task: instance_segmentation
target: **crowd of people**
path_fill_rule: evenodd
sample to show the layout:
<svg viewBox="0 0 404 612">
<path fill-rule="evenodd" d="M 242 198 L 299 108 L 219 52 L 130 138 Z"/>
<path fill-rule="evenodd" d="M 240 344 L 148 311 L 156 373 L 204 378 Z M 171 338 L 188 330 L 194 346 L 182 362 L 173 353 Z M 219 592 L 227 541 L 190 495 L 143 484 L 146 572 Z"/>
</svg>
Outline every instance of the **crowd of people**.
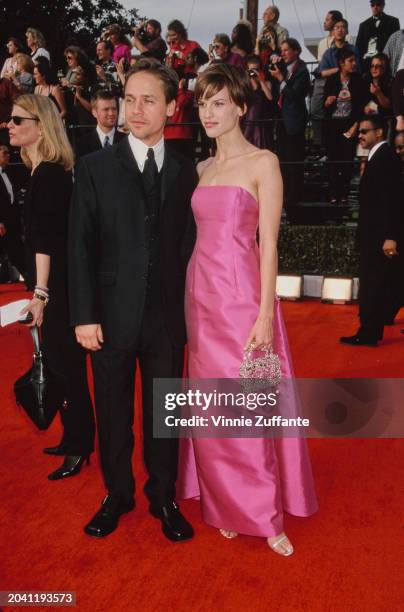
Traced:
<svg viewBox="0 0 404 612">
<path fill-rule="evenodd" d="M 109 25 L 92 49 L 83 49 L 72 41 L 64 51 L 66 67 L 55 67 L 42 33 L 34 28 L 27 28 L 25 44 L 12 36 L 7 42 L 8 56 L 1 71 L 0 92 L 0 126 L 7 122 L 13 100 L 21 93 L 36 93 L 50 97 L 56 105 L 67 126 L 76 126 L 69 134 L 77 153 L 76 144 L 96 121 L 93 111 L 95 94 L 101 90 L 113 94 L 118 104 L 117 130 L 125 132 L 125 112 L 122 94 L 127 70 L 142 57 L 153 57 L 173 68 L 179 76 L 180 86 L 175 114 L 170 121 L 175 127 L 167 126 L 166 137 L 176 149 L 189 157 L 202 159 L 209 154 L 209 144 L 197 128 L 198 121 L 194 93 L 196 76 L 209 66 L 219 62 L 237 66 L 247 71 L 253 91 L 243 129 L 247 139 L 258 147 L 273 150 L 279 155 L 286 184 L 285 206 L 290 222 L 294 221 L 296 205 L 303 197 L 303 162 L 305 158 L 309 117 L 311 121 L 313 142 L 321 148 L 329 163 L 329 203 L 347 204 L 355 156 L 361 160 L 363 170 L 366 153 L 358 144 L 358 118 L 363 114 L 382 114 L 389 118 L 389 138 L 404 130 L 404 34 L 397 19 L 384 13 L 384 0 L 370 0 L 372 16 L 360 24 L 355 46 L 348 30 L 348 23 L 340 11 L 330 10 L 325 17 L 324 28 L 327 34 L 318 44 L 318 65 L 311 74 L 301 58 L 301 46 L 280 23 L 280 12 L 276 6 L 267 7 L 263 14 L 263 26 L 255 39 L 250 22 L 241 22 L 235 25 L 230 35 L 218 32 L 205 52 L 197 42 L 188 38 L 187 30 L 179 20 L 169 22 L 164 40 L 161 25 L 155 18 L 142 23 L 127 34 L 116 24 Z"/>
<path fill-rule="evenodd" d="M 67 69 L 57 76 L 42 34 L 31 27 L 27 31 L 28 55 L 16 39 L 9 39 L 10 56 L 0 83 L 2 122 L 11 146 L 17 148 L 30 175 L 24 205 L 26 266 L 22 272 L 32 297 L 22 313 L 32 315 L 29 324 L 41 326 L 47 365 L 62 383 L 66 402 L 61 409 L 64 432 L 60 444 L 44 452 L 65 457 L 62 465 L 48 476 L 51 481 L 77 475 L 94 450 L 95 427 L 86 374 L 85 350 L 91 353 L 100 454 L 107 495 L 84 531 L 92 537 L 106 537 L 116 529 L 122 515 L 134 510 L 135 483 L 131 463 L 133 447 L 133 396 L 137 358 L 141 369 L 143 418 L 144 458 L 149 478 L 145 487 L 151 515 L 160 520 L 164 535 L 173 542 L 191 539 L 194 533 L 174 498 L 200 497 L 204 520 L 230 539 L 239 533 L 265 537 L 271 550 L 285 557 L 294 549 L 284 531 L 284 512 L 310 517 L 318 507 L 305 439 L 285 438 L 278 444 L 271 438 L 201 438 L 179 444 L 177 437 L 160 438 L 153 435 L 153 381 L 157 378 L 182 379 L 186 341 L 191 379 L 238 379 L 245 351 L 274 349 L 280 356 L 283 380 L 294 376 L 280 305 L 275 293 L 277 270 L 277 240 L 283 204 L 291 220 L 302 189 L 310 77 L 300 45 L 279 23 L 279 10 L 272 6 L 264 11 L 264 27 L 254 41 L 249 24 L 238 23 L 230 36 L 218 32 L 207 52 L 189 38 L 183 24 L 176 19 L 169 24 L 165 43 L 159 22 L 152 19 L 136 28 L 130 41 L 116 24 L 110 26 L 96 46 L 97 63 L 73 43 L 65 49 Z M 361 254 L 360 281 L 360 326 L 356 334 L 339 339 L 350 346 L 377 345 L 402 303 L 397 281 L 403 237 L 402 165 L 386 138 L 399 128 L 395 143 L 402 155 L 403 91 L 396 93 L 404 70 L 403 35 L 396 20 L 385 15 L 381 0 L 371 0 L 372 22 L 361 24 L 358 49 L 347 41 L 347 22 L 337 10 L 327 14 L 326 25 L 330 33 L 322 43 L 316 79 L 321 122 L 330 164 L 330 201 L 347 199 L 352 162 L 359 137 L 362 157 L 369 156 L 361 179 L 359 235 Z M 7 144 L 0 146 L 1 237 L 20 232 L 11 214 L 15 195 L 7 170 L 9 150 Z M 202 130 L 199 141 L 206 154 L 195 169 L 195 120 L 197 111 Z M 71 121 L 83 127 L 77 138 L 65 129 Z M 299 405 L 295 390 L 288 395 L 288 410 Z"/>
</svg>

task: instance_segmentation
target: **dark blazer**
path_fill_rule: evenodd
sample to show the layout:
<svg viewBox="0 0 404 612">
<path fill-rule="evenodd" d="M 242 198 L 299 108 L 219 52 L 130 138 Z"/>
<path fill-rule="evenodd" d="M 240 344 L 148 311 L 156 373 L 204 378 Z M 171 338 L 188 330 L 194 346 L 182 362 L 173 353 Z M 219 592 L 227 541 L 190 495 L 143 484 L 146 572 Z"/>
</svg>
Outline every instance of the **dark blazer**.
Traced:
<svg viewBox="0 0 404 612">
<path fill-rule="evenodd" d="M 17 200 L 18 194 L 22 186 L 26 187 L 26 182 L 20 179 L 19 174 L 25 175 L 25 167 L 14 167 L 9 165 L 6 169 L 7 175 L 13 187 L 14 199 L 13 205 L 11 199 L 4 182 L 0 175 L 0 222 L 5 224 L 9 237 L 16 236 L 21 236 L 22 231 L 21 220 L 21 208 Z"/>
<path fill-rule="evenodd" d="M 281 115 L 285 126 L 286 132 L 290 135 L 295 135 L 303 131 L 305 128 L 308 116 L 305 99 L 309 92 L 310 88 L 310 76 L 306 64 L 302 60 L 298 60 L 298 65 L 296 70 L 292 76 L 286 81 L 286 85 L 280 94 L 281 102 Z"/>
<path fill-rule="evenodd" d="M 369 39 L 375 36 L 377 37 L 377 52 L 382 52 L 390 36 L 395 32 L 400 29 L 399 19 L 395 17 L 382 13 L 380 17 L 380 24 L 376 29 L 374 17 L 370 17 L 359 25 L 358 35 L 356 41 L 356 45 L 362 59 L 367 52 Z"/>
<path fill-rule="evenodd" d="M 6 227 L 10 224 L 10 219 L 12 212 L 11 208 L 12 208 L 10 196 L 4 182 L 0 174 L 0 223 L 4 223 Z M 15 194 L 15 189 L 13 184 L 14 196 Z M 7 173 L 8 177 L 10 178 L 9 174 Z"/>
<path fill-rule="evenodd" d="M 369 94 L 365 83 L 362 77 L 357 73 L 353 73 L 349 80 L 348 88 L 351 94 L 352 108 L 349 120 L 353 123 L 361 119 L 365 105 L 369 98 Z M 327 77 L 324 90 L 324 102 L 328 96 L 338 96 L 342 87 L 340 76 L 340 72 L 338 72 L 328 77 Z M 331 118 L 337 104 L 336 100 L 331 106 L 325 107 L 325 116 Z"/>
<path fill-rule="evenodd" d="M 116 145 L 82 158 L 78 163 L 71 211 L 69 247 L 69 276 L 71 319 L 72 325 L 101 323 L 106 340 L 116 348 L 128 348 L 135 343 L 141 326 L 147 286 L 149 257 L 148 234 L 150 221 L 142 185 L 142 177 L 130 148 L 128 139 L 124 138 Z M 190 200 L 198 180 L 194 163 L 169 150 L 166 144 L 161 184 L 160 233 L 160 260 L 162 284 L 162 311 L 167 330 L 174 345 L 181 346 L 185 343 L 184 292 L 186 265 L 192 250 L 195 235 Z"/>
<path fill-rule="evenodd" d="M 386 142 L 375 152 L 370 161 L 367 162 L 365 170 L 360 182 L 359 197 L 360 208 L 357 239 L 361 253 L 372 252 L 381 252 L 382 245 L 387 238 L 398 242 L 402 241 L 403 234 L 404 204 L 404 195 L 402 169 L 400 159 Z"/>
<path fill-rule="evenodd" d="M 103 148 L 97 132 L 96 128 L 92 128 L 80 138 L 79 138 L 75 147 L 75 151 L 77 158 L 100 150 Z M 110 144 L 116 144 L 126 136 L 117 130 L 115 130 L 113 143 Z"/>
</svg>

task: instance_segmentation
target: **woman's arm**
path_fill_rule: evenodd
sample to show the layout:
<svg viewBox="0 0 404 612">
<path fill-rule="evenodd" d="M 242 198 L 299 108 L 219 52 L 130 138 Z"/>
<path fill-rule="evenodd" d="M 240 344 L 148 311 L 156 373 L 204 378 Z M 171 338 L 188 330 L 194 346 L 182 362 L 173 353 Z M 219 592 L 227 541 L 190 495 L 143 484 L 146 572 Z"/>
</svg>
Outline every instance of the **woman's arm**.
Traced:
<svg viewBox="0 0 404 612">
<path fill-rule="evenodd" d="M 283 202 L 283 185 L 278 158 L 270 152 L 260 155 L 259 161 L 256 165 L 259 208 L 259 227 L 261 295 L 259 314 L 247 340 L 246 348 L 253 342 L 258 349 L 271 345 L 273 334 L 272 327 L 278 262 L 277 249 L 277 242 Z"/>
<path fill-rule="evenodd" d="M 36 266 L 36 287 L 38 287 L 38 292 L 44 299 L 48 289 L 48 284 L 50 269 L 50 265 L 51 259 L 49 255 L 38 253 L 35 254 Z M 35 291 L 34 296 L 20 314 L 22 315 L 31 312 L 33 317 L 32 321 L 29 325 L 30 327 L 36 325 L 39 327 L 42 326 L 44 309 L 46 305 L 46 300 L 39 297 L 35 297 Z"/>
<path fill-rule="evenodd" d="M 260 78 L 260 84 L 263 92 L 266 97 L 269 101 L 273 101 L 273 97 L 271 83 L 270 81 L 261 80 Z"/>
<path fill-rule="evenodd" d="M 82 94 L 82 88 L 77 86 L 75 96 L 75 100 L 89 112 L 91 112 L 91 105 L 90 101 L 86 100 Z"/>
<path fill-rule="evenodd" d="M 57 85 L 53 87 L 52 92 L 59 106 L 61 119 L 62 117 L 63 119 L 66 115 L 66 106 L 64 94 L 61 88 Z"/>
</svg>

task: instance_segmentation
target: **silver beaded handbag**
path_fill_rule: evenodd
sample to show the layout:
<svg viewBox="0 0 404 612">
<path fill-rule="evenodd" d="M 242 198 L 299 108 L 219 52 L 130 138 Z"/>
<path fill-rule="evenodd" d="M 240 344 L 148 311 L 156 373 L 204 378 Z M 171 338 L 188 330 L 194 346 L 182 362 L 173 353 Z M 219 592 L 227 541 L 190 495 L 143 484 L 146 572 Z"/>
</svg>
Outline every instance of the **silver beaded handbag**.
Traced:
<svg viewBox="0 0 404 612">
<path fill-rule="evenodd" d="M 278 355 L 273 351 L 272 347 L 260 350 L 264 355 L 253 359 L 253 353 L 258 352 L 254 345 L 250 345 L 244 352 L 243 360 L 240 366 L 239 374 L 242 386 L 247 390 L 251 391 L 265 388 L 269 386 L 274 387 L 280 383 L 282 377 L 280 360 Z"/>
</svg>

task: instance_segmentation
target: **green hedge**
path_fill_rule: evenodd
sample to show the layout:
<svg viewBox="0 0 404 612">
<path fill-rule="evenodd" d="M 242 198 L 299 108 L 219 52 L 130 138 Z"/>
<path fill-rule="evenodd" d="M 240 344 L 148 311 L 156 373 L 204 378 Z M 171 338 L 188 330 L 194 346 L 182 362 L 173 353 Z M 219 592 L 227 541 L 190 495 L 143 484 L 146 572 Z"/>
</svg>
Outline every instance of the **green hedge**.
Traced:
<svg viewBox="0 0 404 612">
<path fill-rule="evenodd" d="M 341 226 L 301 226 L 281 225 L 278 247 L 279 251 L 279 273 L 329 274 L 353 276 L 358 276 L 358 254 L 355 248 L 355 242 L 356 228 Z"/>
</svg>

